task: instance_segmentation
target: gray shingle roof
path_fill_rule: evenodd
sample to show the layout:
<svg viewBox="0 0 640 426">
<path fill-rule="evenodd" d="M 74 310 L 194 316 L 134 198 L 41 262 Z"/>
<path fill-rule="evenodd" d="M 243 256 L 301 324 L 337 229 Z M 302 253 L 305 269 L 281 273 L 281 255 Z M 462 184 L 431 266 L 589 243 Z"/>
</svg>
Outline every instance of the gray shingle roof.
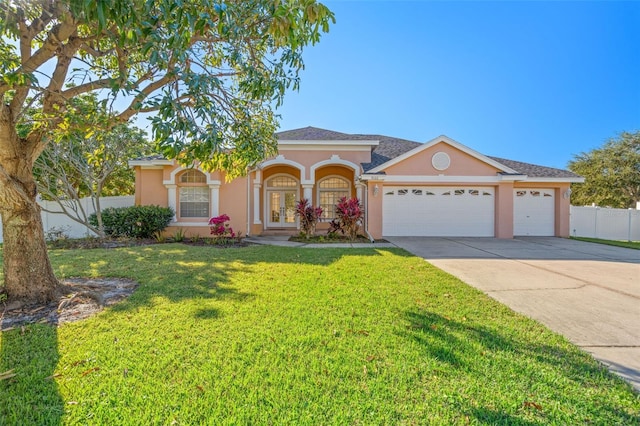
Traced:
<svg viewBox="0 0 640 426">
<path fill-rule="evenodd" d="M 488 157 L 510 168 L 530 177 L 560 178 L 576 178 L 580 176 L 570 171 L 522 162 L 495 157 Z"/>
<path fill-rule="evenodd" d="M 364 138 L 359 138 L 354 135 L 328 130 L 309 126 L 304 128 L 295 129 L 276 133 L 276 137 L 280 140 L 361 140 Z"/>
<path fill-rule="evenodd" d="M 276 137 L 280 140 L 354 140 L 371 140 L 378 141 L 379 145 L 374 147 L 371 158 L 371 162 L 362 164 L 363 170 L 366 172 L 423 144 L 422 143 L 383 135 L 361 134 L 350 134 L 323 129 L 309 126 L 304 128 L 295 129 L 276 133 Z M 560 169 L 489 156 L 487 157 L 505 166 L 530 177 L 551 178 L 575 178 L 580 176 L 567 170 Z M 161 155 L 154 155 L 137 159 L 138 160 L 161 160 L 165 158 Z"/>
<path fill-rule="evenodd" d="M 279 140 L 375 140 L 379 141 L 379 145 L 375 147 L 372 153 L 371 162 L 361 164 L 365 172 L 366 172 L 423 144 L 413 141 L 381 135 L 361 134 L 348 134 L 309 126 L 304 128 L 297 129 L 275 133 Z M 488 156 L 495 161 L 522 174 L 532 177 L 559 178 L 575 178 L 579 176 L 567 170 L 560 169 L 537 165 L 523 162 Z"/>
<path fill-rule="evenodd" d="M 312 127 L 307 127 L 298 129 L 276 133 L 278 140 L 370 140 L 379 141 L 379 145 L 375 147 L 372 153 L 371 163 L 362 163 L 363 168 L 365 172 L 378 166 L 421 145 L 421 143 L 398 138 L 381 135 L 363 134 L 349 134 L 338 132 Z"/>
</svg>

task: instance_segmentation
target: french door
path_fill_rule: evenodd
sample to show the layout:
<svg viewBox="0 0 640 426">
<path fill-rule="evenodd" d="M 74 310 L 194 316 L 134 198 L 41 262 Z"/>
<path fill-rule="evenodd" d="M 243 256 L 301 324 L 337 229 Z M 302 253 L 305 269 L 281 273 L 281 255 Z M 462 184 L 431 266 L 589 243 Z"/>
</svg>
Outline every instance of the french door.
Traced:
<svg viewBox="0 0 640 426">
<path fill-rule="evenodd" d="M 295 209 L 296 199 L 296 191 L 288 190 L 268 190 L 267 195 L 268 199 L 267 224 L 268 227 L 295 227 L 296 225 Z"/>
</svg>

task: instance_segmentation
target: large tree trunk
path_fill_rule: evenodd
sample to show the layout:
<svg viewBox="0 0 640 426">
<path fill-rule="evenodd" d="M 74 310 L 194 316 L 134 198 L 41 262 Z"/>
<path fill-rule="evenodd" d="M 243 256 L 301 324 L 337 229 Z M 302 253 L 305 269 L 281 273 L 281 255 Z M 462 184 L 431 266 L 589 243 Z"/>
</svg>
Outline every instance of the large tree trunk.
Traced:
<svg viewBox="0 0 640 426">
<path fill-rule="evenodd" d="M 29 146 L 25 141 L 19 139 L 11 123 L 0 119 L 0 211 L 3 229 L 3 258 L 4 286 L 10 300 L 16 300 L 26 302 L 45 302 L 55 299 L 60 285 L 53 272 L 48 256 L 40 212 L 40 207 L 36 201 L 36 186 L 33 176 L 33 157 L 37 155 L 37 148 Z"/>
<path fill-rule="evenodd" d="M 54 274 L 48 257 L 39 207 L 34 198 L 13 209 L 9 209 L 5 207 L 1 208 L 3 229 L 4 284 L 10 300 L 18 300 L 28 302 L 47 302 L 55 298 L 59 283 Z M 0 191 L 4 190 L 0 184 Z"/>
</svg>

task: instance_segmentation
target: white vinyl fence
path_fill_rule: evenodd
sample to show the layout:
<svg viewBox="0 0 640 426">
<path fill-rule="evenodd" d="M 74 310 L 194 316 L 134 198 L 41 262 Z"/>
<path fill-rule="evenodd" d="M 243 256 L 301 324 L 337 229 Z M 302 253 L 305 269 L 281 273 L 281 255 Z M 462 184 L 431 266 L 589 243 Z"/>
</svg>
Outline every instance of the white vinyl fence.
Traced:
<svg viewBox="0 0 640 426">
<path fill-rule="evenodd" d="M 50 213 L 43 210 L 41 214 L 45 233 L 53 231 L 61 231 L 70 238 L 80 238 L 95 234 L 83 225 L 73 220 L 62 212 L 61 214 L 61 208 L 56 202 L 50 201 L 39 201 L 40 206 L 57 213 Z M 109 207 L 126 207 L 134 205 L 134 196 L 117 196 L 113 197 L 100 197 L 101 209 L 103 210 Z M 80 200 L 82 208 L 87 212 L 87 216 L 95 212 L 90 198 L 84 198 Z M 2 227 L 0 222 L 0 242 L 3 241 Z"/>
<path fill-rule="evenodd" d="M 571 206 L 570 211 L 570 228 L 571 236 L 595 238 L 615 240 L 640 241 L 640 210 L 628 209 L 618 209 L 595 207 L 585 207 Z"/>
</svg>

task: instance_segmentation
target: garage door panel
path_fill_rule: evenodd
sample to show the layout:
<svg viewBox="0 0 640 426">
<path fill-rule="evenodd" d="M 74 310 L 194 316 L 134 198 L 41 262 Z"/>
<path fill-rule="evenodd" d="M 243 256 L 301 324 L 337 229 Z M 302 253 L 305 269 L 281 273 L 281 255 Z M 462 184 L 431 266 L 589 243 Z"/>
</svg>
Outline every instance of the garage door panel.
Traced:
<svg viewBox="0 0 640 426">
<path fill-rule="evenodd" d="M 383 203 L 383 235 L 392 236 L 494 236 L 494 222 L 495 200 L 493 188 L 457 187 L 385 187 Z"/>
<path fill-rule="evenodd" d="M 553 189 L 531 188 L 519 188 L 514 190 L 514 236 L 555 236 L 555 192 Z"/>
</svg>

